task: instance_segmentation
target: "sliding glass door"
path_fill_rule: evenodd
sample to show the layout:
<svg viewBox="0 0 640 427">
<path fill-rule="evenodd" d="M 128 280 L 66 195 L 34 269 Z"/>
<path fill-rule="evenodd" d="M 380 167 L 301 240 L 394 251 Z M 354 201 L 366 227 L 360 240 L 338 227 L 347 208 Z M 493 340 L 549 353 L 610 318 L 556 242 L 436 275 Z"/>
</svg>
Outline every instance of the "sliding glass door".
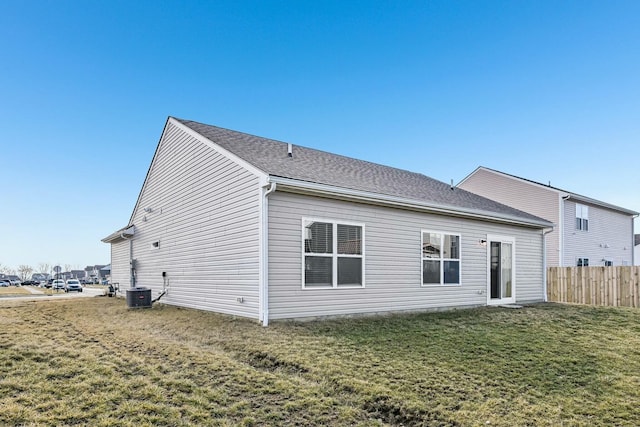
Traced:
<svg viewBox="0 0 640 427">
<path fill-rule="evenodd" d="M 515 302 L 515 263 L 514 250 L 515 242 L 513 238 L 502 236 L 488 236 L 487 242 L 488 256 L 488 304 L 507 304 Z"/>
</svg>

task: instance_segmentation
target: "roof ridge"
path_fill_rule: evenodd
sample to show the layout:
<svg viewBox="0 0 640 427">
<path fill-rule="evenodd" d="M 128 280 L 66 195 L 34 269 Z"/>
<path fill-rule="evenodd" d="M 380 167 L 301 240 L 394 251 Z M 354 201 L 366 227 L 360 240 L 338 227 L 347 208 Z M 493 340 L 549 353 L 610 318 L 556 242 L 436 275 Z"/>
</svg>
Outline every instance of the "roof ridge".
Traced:
<svg viewBox="0 0 640 427">
<path fill-rule="evenodd" d="M 301 148 L 315 152 L 337 157 L 388 169 L 423 177 L 436 181 L 440 183 L 443 182 L 434 178 L 419 172 L 410 171 L 406 169 L 401 168 L 354 157 L 315 148 L 295 143 L 287 142 L 277 139 L 270 138 L 219 126 L 204 123 L 192 120 L 181 119 L 176 117 L 170 116 L 174 119 L 186 125 L 188 123 L 192 123 L 229 132 L 254 138 L 258 138 L 286 145 L 291 144 L 295 147 Z"/>
</svg>

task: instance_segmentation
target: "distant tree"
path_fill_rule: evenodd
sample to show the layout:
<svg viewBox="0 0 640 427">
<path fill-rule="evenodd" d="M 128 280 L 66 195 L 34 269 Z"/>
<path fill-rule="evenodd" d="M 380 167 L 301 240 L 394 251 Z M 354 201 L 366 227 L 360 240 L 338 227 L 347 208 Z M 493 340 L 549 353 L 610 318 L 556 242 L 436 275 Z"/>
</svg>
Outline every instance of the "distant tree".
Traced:
<svg viewBox="0 0 640 427">
<path fill-rule="evenodd" d="M 20 265 L 18 268 L 18 272 L 21 280 L 24 281 L 28 279 L 33 272 L 33 268 L 31 266 L 27 265 Z"/>
<path fill-rule="evenodd" d="M 39 269 L 38 273 L 50 274 L 51 269 L 51 265 L 49 263 L 41 262 L 38 265 L 38 269 Z"/>
<path fill-rule="evenodd" d="M 64 271 L 66 272 L 70 272 L 72 270 L 73 266 L 70 264 L 65 264 L 64 267 Z"/>
</svg>

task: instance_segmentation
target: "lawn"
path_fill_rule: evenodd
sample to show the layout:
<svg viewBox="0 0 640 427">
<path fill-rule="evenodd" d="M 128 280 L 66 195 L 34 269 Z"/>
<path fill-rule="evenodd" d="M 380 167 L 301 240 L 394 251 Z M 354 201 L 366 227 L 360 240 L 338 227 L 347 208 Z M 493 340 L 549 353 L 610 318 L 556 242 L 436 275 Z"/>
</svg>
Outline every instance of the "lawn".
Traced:
<svg viewBox="0 0 640 427">
<path fill-rule="evenodd" d="M 332 425 L 519 426 L 640 425 L 640 310 L 551 305 L 537 305 L 519 310 L 496 308 L 298 323 L 274 322 L 266 329 L 251 321 L 161 305 L 145 310 L 128 310 L 123 299 L 99 298 L 46 302 L 2 301 L 0 312 L 0 425 L 129 425 Z"/>
<path fill-rule="evenodd" d="M 11 286 L 9 287 L 0 287 L 0 297 L 25 296 L 31 294 L 28 290 L 22 287 L 19 287 Z"/>
</svg>

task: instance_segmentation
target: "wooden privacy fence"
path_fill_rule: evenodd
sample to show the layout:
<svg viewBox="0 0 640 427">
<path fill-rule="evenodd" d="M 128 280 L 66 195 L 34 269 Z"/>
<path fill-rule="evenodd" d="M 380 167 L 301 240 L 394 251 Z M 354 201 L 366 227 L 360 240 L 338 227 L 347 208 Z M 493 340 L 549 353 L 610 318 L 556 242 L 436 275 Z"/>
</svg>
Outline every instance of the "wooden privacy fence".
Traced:
<svg viewBox="0 0 640 427">
<path fill-rule="evenodd" d="M 547 273 L 547 291 L 548 301 L 570 303 L 607 306 L 640 307 L 640 266 L 612 266 L 610 267 L 549 267 Z"/>
</svg>

